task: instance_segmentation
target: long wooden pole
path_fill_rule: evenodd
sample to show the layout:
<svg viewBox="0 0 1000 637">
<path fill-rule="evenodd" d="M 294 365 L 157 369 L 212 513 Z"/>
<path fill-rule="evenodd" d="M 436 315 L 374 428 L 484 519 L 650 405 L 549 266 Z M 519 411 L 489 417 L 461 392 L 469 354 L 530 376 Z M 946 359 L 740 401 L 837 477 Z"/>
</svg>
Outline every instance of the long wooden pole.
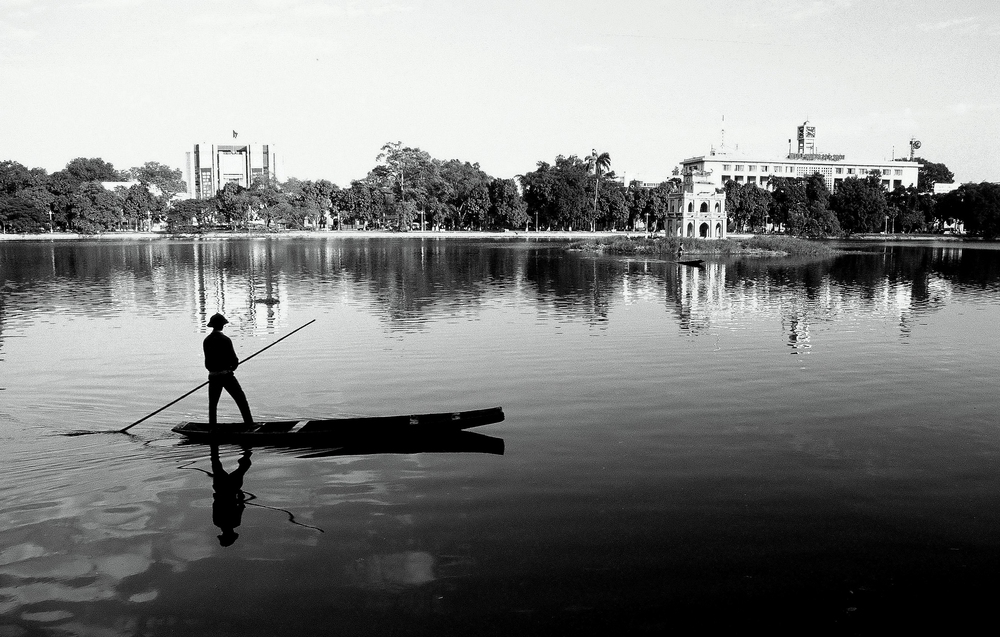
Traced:
<svg viewBox="0 0 1000 637">
<path fill-rule="evenodd" d="M 119 433 L 125 433 L 130 429 L 140 423 L 159 413 L 207 385 L 209 381 L 208 380 L 174 400 L 153 412 L 134 422 L 122 429 L 117 431 Z M 273 346 L 313 323 L 316 319 L 313 319 L 296 329 L 240 361 L 243 364 Z"/>
</svg>

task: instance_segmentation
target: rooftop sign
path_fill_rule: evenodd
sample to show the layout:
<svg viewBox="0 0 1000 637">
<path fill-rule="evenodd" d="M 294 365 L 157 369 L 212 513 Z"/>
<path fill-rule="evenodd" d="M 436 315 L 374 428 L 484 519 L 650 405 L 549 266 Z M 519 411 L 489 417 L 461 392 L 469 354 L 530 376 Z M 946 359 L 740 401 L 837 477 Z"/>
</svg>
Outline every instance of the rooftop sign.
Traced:
<svg viewBox="0 0 1000 637">
<path fill-rule="evenodd" d="M 840 161 L 845 159 L 845 155 L 841 154 L 816 154 L 794 153 L 789 153 L 787 158 L 791 160 L 822 161 Z"/>
</svg>

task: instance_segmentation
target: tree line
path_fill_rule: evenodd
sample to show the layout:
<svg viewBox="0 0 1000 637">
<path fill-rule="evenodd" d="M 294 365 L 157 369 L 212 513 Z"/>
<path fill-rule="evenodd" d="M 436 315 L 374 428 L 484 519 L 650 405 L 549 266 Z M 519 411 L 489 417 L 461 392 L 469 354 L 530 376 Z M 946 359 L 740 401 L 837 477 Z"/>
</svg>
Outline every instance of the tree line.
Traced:
<svg viewBox="0 0 1000 637">
<path fill-rule="evenodd" d="M 549 229 L 560 230 L 626 230 L 663 228 L 669 195 L 682 187 L 678 176 L 652 187 L 635 182 L 625 185 L 613 172 L 609 153 L 594 151 L 585 157 L 558 155 L 553 163 L 538 161 L 534 170 L 509 179 L 491 177 L 474 162 L 434 159 L 426 151 L 394 142 L 383 145 L 369 174 L 343 188 L 327 180 L 275 180 L 262 176 L 246 187 L 230 182 L 210 199 L 177 199 L 176 195 L 187 190 L 180 171 L 153 161 L 121 172 L 100 158 L 76 158 L 54 174 L 11 161 L 0 162 L 0 231 L 9 232 L 66 231 L 84 233 L 150 229 L 163 223 L 172 232 L 212 228 L 346 228 L 406 231 L 417 228 L 451 230 Z M 933 184 L 954 179 L 946 166 L 917 158 L 923 165 L 917 186 L 887 191 L 876 172 L 864 178 L 846 178 L 832 194 L 819 173 L 803 178 L 771 178 L 767 188 L 732 182 L 726 184 L 729 232 L 775 229 L 798 236 L 825 237 L 890 229 L 905 232 L 940 231 L 949 221 L 962 220 L 968 232 L 992 238 L 1000 235 L 1000 185 L 969 183 L 946 195 L 933 195 Z M 108 190 L 101 182 L 138 182 Z"/>
<path fill-rule="evenodd" d="M 864 177 L 849 177 L 840 182 L 835 192 L 830 192 L 822 175 L 818 173 L 801 178 L 770 177 L 766 188 L 731 181 L 726 184 L 727 206 L 730 231 L 762 231 L 766 228 L 778 227 L 788 234 L 818 238 L 887 231 L 910 232 L 939 232 L 956 221 L 964 222 L 968 231 L 979 234 L 979 227 L 974 220 L 977 213 L 969 207 L 957 204 L 955 192 L 978 192 L 989 189 L 989 184 L 967 184 L 950 194 L 933 194 L 934 183 L 953 183 L 953 174 L 945 165 L 920 158 L 914 158 L 923 165 L 918 171 L 918 185 L 891 189 L 884 187 L 881 172 L 873 171 Z"/>
</svg>

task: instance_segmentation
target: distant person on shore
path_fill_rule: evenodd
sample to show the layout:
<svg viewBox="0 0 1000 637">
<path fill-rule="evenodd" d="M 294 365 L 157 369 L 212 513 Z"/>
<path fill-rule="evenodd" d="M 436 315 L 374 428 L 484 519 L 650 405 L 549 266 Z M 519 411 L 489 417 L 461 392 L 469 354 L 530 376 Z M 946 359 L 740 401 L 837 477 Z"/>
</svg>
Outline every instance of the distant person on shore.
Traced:
<svg viewBox="0 0 1000 637">
<path fill-rule="evenodd" d="M 683 258 L 684 252 L 684 248 L 682 243 L 678 242 L 677 257 L 679 259 Z"/>
<path fill-rule="evenodd" d="M 217 313 L 211 317 L 207 325 L 214 330 L 204 339 L 203 346 L 205 357 L 205 366 L 209 373 L 209 425 L 217 425 L 217 409 L 222 390 L 226 390 L 234 400 L 239 408 L 245 424 L 252 425 L 253 420 L 248 402 L 244 392 L 234 373 L 239 361 L 231 341 L 222 331 L 228 320 L 222 315 Z"/>
</svg>

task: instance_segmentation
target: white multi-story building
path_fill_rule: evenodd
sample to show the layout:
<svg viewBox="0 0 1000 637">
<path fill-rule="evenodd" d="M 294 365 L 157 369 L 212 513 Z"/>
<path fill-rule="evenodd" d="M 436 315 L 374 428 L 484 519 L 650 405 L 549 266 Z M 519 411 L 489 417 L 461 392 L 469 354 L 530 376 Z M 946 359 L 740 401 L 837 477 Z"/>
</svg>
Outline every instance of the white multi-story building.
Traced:
<svg viewBox="0 0 1000 637">
<path fill-rule="evenodd" d="M 219 144 L 197 143 L 187 155 L 185 174 L 189 195 L 194 198 L 211 198 L 228 183 L 235 183 L 248 188 L 259 176 L 277 180 L 277 160 L 274 145 L 262 144 Z"/>
<path fill-rule="evenodd" d="M 797 152 L 790 152 L 785 158 L 771 158 L 760 155 L 743 154 L 725 149 L 714 149 L 707 155 L 687 158 L 681 162 L 681 175 L 693 170 L 710 173 L 713 184 L 722 189 L 726 182 L 749 183 L 767 187 L 771 177 L 785 177 L 802 178 L 817 173 L 821 174 L 831 192 L 835 192 L 844 179 L 853 177 L 863 179 L 875 171 L 880 172 L 882 185 L 891 191 L 898 186 L 917 186 L 919 163 L 911 161 L 848 161 L 845 155 L 837 154 L 817 153 L 815 149 L 815 128 L 807 122 L 798 128 L 798 141 Z"/>
</svg>

